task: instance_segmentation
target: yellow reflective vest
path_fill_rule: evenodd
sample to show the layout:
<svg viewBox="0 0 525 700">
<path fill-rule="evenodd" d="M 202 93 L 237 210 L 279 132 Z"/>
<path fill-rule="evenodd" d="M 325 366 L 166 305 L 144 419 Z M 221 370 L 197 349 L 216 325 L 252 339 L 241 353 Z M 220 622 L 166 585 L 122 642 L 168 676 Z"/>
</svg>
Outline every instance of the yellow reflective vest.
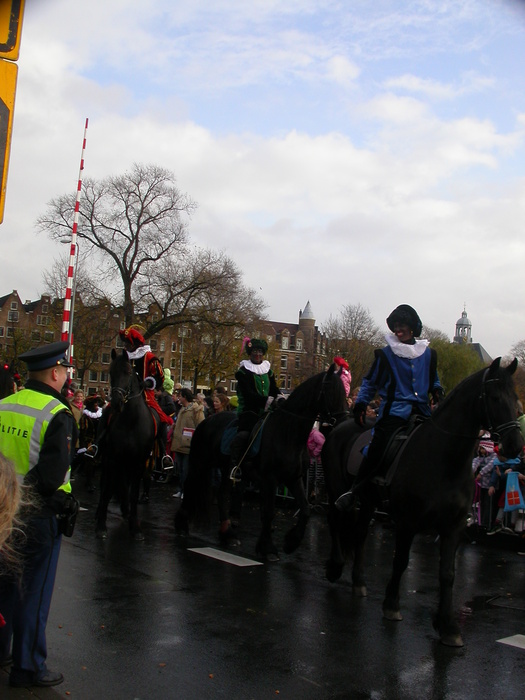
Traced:
<svg viewBox="0 0 525 700">
<path fill-rule="evenodd" d="M 53 417 L 62 410 L 69 410 L 58 398 L 30 389 L 23 390 L 5 398 L 0 401 L 0 450 L 5 457 L 12 461 L 18 474 L 23 477 L 37 464 L 48 426 Z M 71 489 L 70 479 L 71 471 L 70 466 L 65 476 L 64 482 L 58 489 L 70 493 Z"/>
</svg>

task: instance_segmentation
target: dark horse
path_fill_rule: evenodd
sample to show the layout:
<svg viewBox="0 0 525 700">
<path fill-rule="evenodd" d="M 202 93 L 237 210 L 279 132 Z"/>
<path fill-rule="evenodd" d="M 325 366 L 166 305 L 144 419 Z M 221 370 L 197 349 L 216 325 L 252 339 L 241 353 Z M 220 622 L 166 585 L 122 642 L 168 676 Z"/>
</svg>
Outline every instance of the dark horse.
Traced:
<svg viewBox="0 0 525 700">
<path fill-rule="evenodd" d="M 278 550 L 272 540 L 271 529 L 274 516 L 277 484 L 284 484 L 295 498 L 299 511 L 296 524 L 285 535 L 284 551 L 289 554 L 296 549 L 302 541 L 309 516 L 309 505 L 305 492 L 303 480 L 308 437 L 316 419 L 327 425 L 333 425 L 340 419 L 346 416 L 346 404 L 343 385 L 333 365 L 327 370 L 308 379 L 298 386 L 285 401 L 280 401 L 276 409 L 267 413 L 264 419 L 259 453 L 251 463 L 256 472 L 261 491 L 261 529 L 256 548 L 257 554 L 264 558 L 277 559 Z M 224 431 L 231 423 L 233 414 L 219 413 L 208 418 L 197 427 L 191 442 L 189 471 L 184 491 L 184 499 L 174 521 L 177 532 L 187 531 L 189 521 L 205 513 L 209 513 L 212 473 L 213 467 L 218 467 L 222 473 L 218 496 L 220 523 L 228 522 L 231 485 L 229 457 L 221 453 L 221 442 Z"/>
<path fill-rule="evenodd" d="M 145 401 L 142 384 L 131 364 L 125 349 L 119 355 L 112 349 L 109 373 L 111 382 L 110 402 L 105 422 L 106 428 L 101 447 L 102 470 L 101 481 L 101 492 L 96 517 L 96 536 L 105 540 L 107 536 L 106 520 L 108 503 L 113 495 L 119 497 L 123 516 L 128 518 L 130 533 L 137 540 L 143 540 L 137 513 L 140 483 L 154 444 L 156 430 L 153 416 Z"/>
<path fill-rule="evenodd" d="M 488 431 L 501 443 L 501 453 L 511 458 L 521 451 L 523 442 L 517 421 L 516 399 L 512 377 L 518 364 L 516 359 L 506 368 L 501 368 L 499 357 L 488 367 L 463 380 L 427 419 L 410 435 L 402 452 L 389 489 L 389 512 L 396 525 L 395 551 L 392 572 L 383 604 L 383 616 L 390 620 L 401 620 L 399 597 L 400 580 L 408 564 L 411 545 L 416 533 L 430 529 L 439 533 L 440 547 L 439 582 L 440 586 L 439 605 L 433 623 L 442 643 L 451 646 L 463 646 L 458 624 L 453 615 L 452 596 L 455 573 L 455 555 L 472 503 L 473 487 L 472 460 L 481 428 Z M 353 591 L 366 597 L 363 557 L 364 543 L 378 494 L 375 484 L 369 484 L 363 492 L 359 513 L 340 513 L 334 506 L 335 499 L 348 488 L 350 478 L 345 467 L 352 444 L 363 431 L 351 420 L 334 429 L 323 446 L 322 459 L 329 500 L 329 521 L 332 543 L 330 558 L 326 565 L 327 577 L 333 582 L 340 577 L 345 559 L 353 551 Z"/>
</svg>

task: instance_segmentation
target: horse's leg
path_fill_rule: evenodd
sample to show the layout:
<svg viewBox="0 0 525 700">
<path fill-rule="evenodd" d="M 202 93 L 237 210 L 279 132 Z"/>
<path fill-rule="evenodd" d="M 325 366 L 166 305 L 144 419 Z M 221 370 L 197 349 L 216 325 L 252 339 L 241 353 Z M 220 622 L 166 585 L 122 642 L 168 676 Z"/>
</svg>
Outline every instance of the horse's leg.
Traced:
<svg viewBox="0 0 525 700">
<path fill-rule="evenodd" d="M 141 482 L 144 475 L 145 468 L 143 463 L 139 462 L 139 466 L 135 468 L 131 476 L 129 487 L 126 491 L 128 502 L 128 508 L 129 512 L 128 517 L 128 523 L 131 536 L 137 541 L 141 541 L 144 540 L 144 536 L 141 530 L 138 515 L 138 504 Z"/>
<path fill-rule="evenodd" d="M 100 487 L 100 495 L 96 513 L 95 527 L 96 537 L 100 539 L 107 539 L 107 528 L 106 524 L 107 516 L 107 510 L 112 491 L 111 490 L 112 485 L 109 475 L 109 469 L 110 465 L 106 459 L 104 459 L 101 466 Z"/>
<path fill-rule="evenodd" d="M 285 553 L 289 554 L 296 550 L 301 543 L 304 537 L 306 526 L 310 516 L 310 507 L 306 495 L 302 478 L 298 477 L 293 483 L 289 485 L 289 490 L 295 498 L 299 509 L 297 520 L 295 524 L 285 535 L 283 548 Z"/>
<path fill-rule="evenodd" d="M 274 475 L 264 474 L 261 483 L 261 501 L 260 505 L 261 517 L 261 531 L 256 546 L 257 555 L 270 561 L 279 561 L 278 551 L 272 539 L 271 529 L 275 511 L 275 502 L 277 483 Z"/>
<path fill-rule="evenodd" d="M 329 506 L 328 517 L 328 522 L 331 539 L 330 557 L 325 564 L 325 570 L 327 579 L 332 583 L 338 580 L 342 574 L 345 561 L 345 554 L 343 548 L 343 543 L 348 537 L 348 531 L 352 526 L 350 519 L 353 515 L 346 512 L 340 512 L 335 506 L 332 501 Z"/>
<path fill-rule="evenodd" d="M 364 572 L 364 551 L 369 525 L 375 510 L 375 500 L 371 496 L 367 498 L 362 497 L 354 531 L 354 559 L 352 571 L 352 589 L 354 594 L 365 597 L 367 594 Z"/>
<path fill-rule="evenodd" d="M 440 641 L 447 646 L 459 647 L 464 646 L 458 623 L 453 614 L 453 587 L 455 576 L 455 560 L 459 537 L 459 531 L 455 532 L 447 534 L 440 533 L 440 561 L 439 570 L 440 592 L 439 605 L 437 614 L 433 621 L 434 627 L 440 636 Z"/>
<path fill-rule="evenodd" d="M 392 575 L 387 585 L 385 597 L 383 604 L 383 616 L 387 619 L 395 621 L 403 620 L 400 612 L 399 593 L 399 589 L 401 578 L 408 565 L 410 550 L 415 533 L 411 530 L 399 526 L 396 531 L 395 548 L 395 552 L 393 560 Z"/>
<path fill-rule="evenodd" d="M 219 529 L 219 541 L 224 546 L 241 544 L 238 539 L 231 526 L 230 511 L 231 501 L 232 481 L 230 478 L 230 472 L 229 461 L 225 461 L 222 465 L 221 474 L 221 483 L 218 492 L 218 500 L 219 520 L 220 524 Z"/>
</svg>

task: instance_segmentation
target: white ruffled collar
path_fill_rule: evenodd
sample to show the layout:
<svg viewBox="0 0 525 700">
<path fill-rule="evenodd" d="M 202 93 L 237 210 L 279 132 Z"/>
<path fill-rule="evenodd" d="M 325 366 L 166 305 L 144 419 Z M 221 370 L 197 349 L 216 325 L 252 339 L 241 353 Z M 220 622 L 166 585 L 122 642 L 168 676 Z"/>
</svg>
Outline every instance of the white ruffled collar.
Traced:
<svg viewBox="0 0 525 700">
<path fill-rule="evenodd" d="M 258 375 L 262 375 L 266 374 L 270 371 L 271 363 L 267 360 L 262 361 L 260 364 L 255 364 L 250 361 L 252 360 L 241 360 L 240 366 L 253 373 Z"/>
<path fill-rule="evenodd" d="M 129 359 L 139 359 L 143 357 L 146 353 L 151 352 L 151 349 L 149 345 L 143 345 L 138 348 L 134 351 L 131 352 L 127 351 L 127 352 Z"/>
<path fill-rule="evenodd" d="M 386 334 L 385 339 L 395 355 L 402 358 L 409 359 L 414 359 L 420 357 L 425 351 L 429 345 L 429 341 L 425 339 L 416 339 L 414 344 L 407 344 L 400 342 L 395 334 Z"/>
<path fill-rule="evenodd" d="M 97 419 L 101 417 L 102 415 L 102 408 L 99 407 L 97 411 L 95 412 L 90 411 L 86 408 L 85 407 L 83 413 L 88 417 L 93 419 Z"/>
</svg>

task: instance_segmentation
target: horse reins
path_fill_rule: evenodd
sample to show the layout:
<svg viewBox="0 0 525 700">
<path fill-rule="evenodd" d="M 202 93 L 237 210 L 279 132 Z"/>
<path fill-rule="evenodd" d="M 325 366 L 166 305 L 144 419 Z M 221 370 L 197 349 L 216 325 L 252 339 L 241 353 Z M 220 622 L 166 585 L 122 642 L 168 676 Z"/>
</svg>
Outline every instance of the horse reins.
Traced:
<svg viewBox="0 0 525 700">
<path fill-rule="evenodd" d="M 484 416 L 486 420 L 480 420 L 483 428 L 490 433 L 501 438 L 510 431 L 515 429 L 519 429 L 519 424 L 517 420 L 504 423 L 494 426 L 490 416 L 487 400 L 485 388 L 487 384 L 491 383 L 500 382 L 499 378 L 487 379 L 487 375 L 491 367 L 487 367 L 483 374 L 481 388 L 481 392 L 478 398 L 478 402 L 481 403 Z M 429 419 L 437 429 L 446 434 L 461 438 L 474 440 L 478 438 L 478 435 L 474 436 L 459 434 L 445 429 L 438 425 L 433 416 Z"/>
</svg>

